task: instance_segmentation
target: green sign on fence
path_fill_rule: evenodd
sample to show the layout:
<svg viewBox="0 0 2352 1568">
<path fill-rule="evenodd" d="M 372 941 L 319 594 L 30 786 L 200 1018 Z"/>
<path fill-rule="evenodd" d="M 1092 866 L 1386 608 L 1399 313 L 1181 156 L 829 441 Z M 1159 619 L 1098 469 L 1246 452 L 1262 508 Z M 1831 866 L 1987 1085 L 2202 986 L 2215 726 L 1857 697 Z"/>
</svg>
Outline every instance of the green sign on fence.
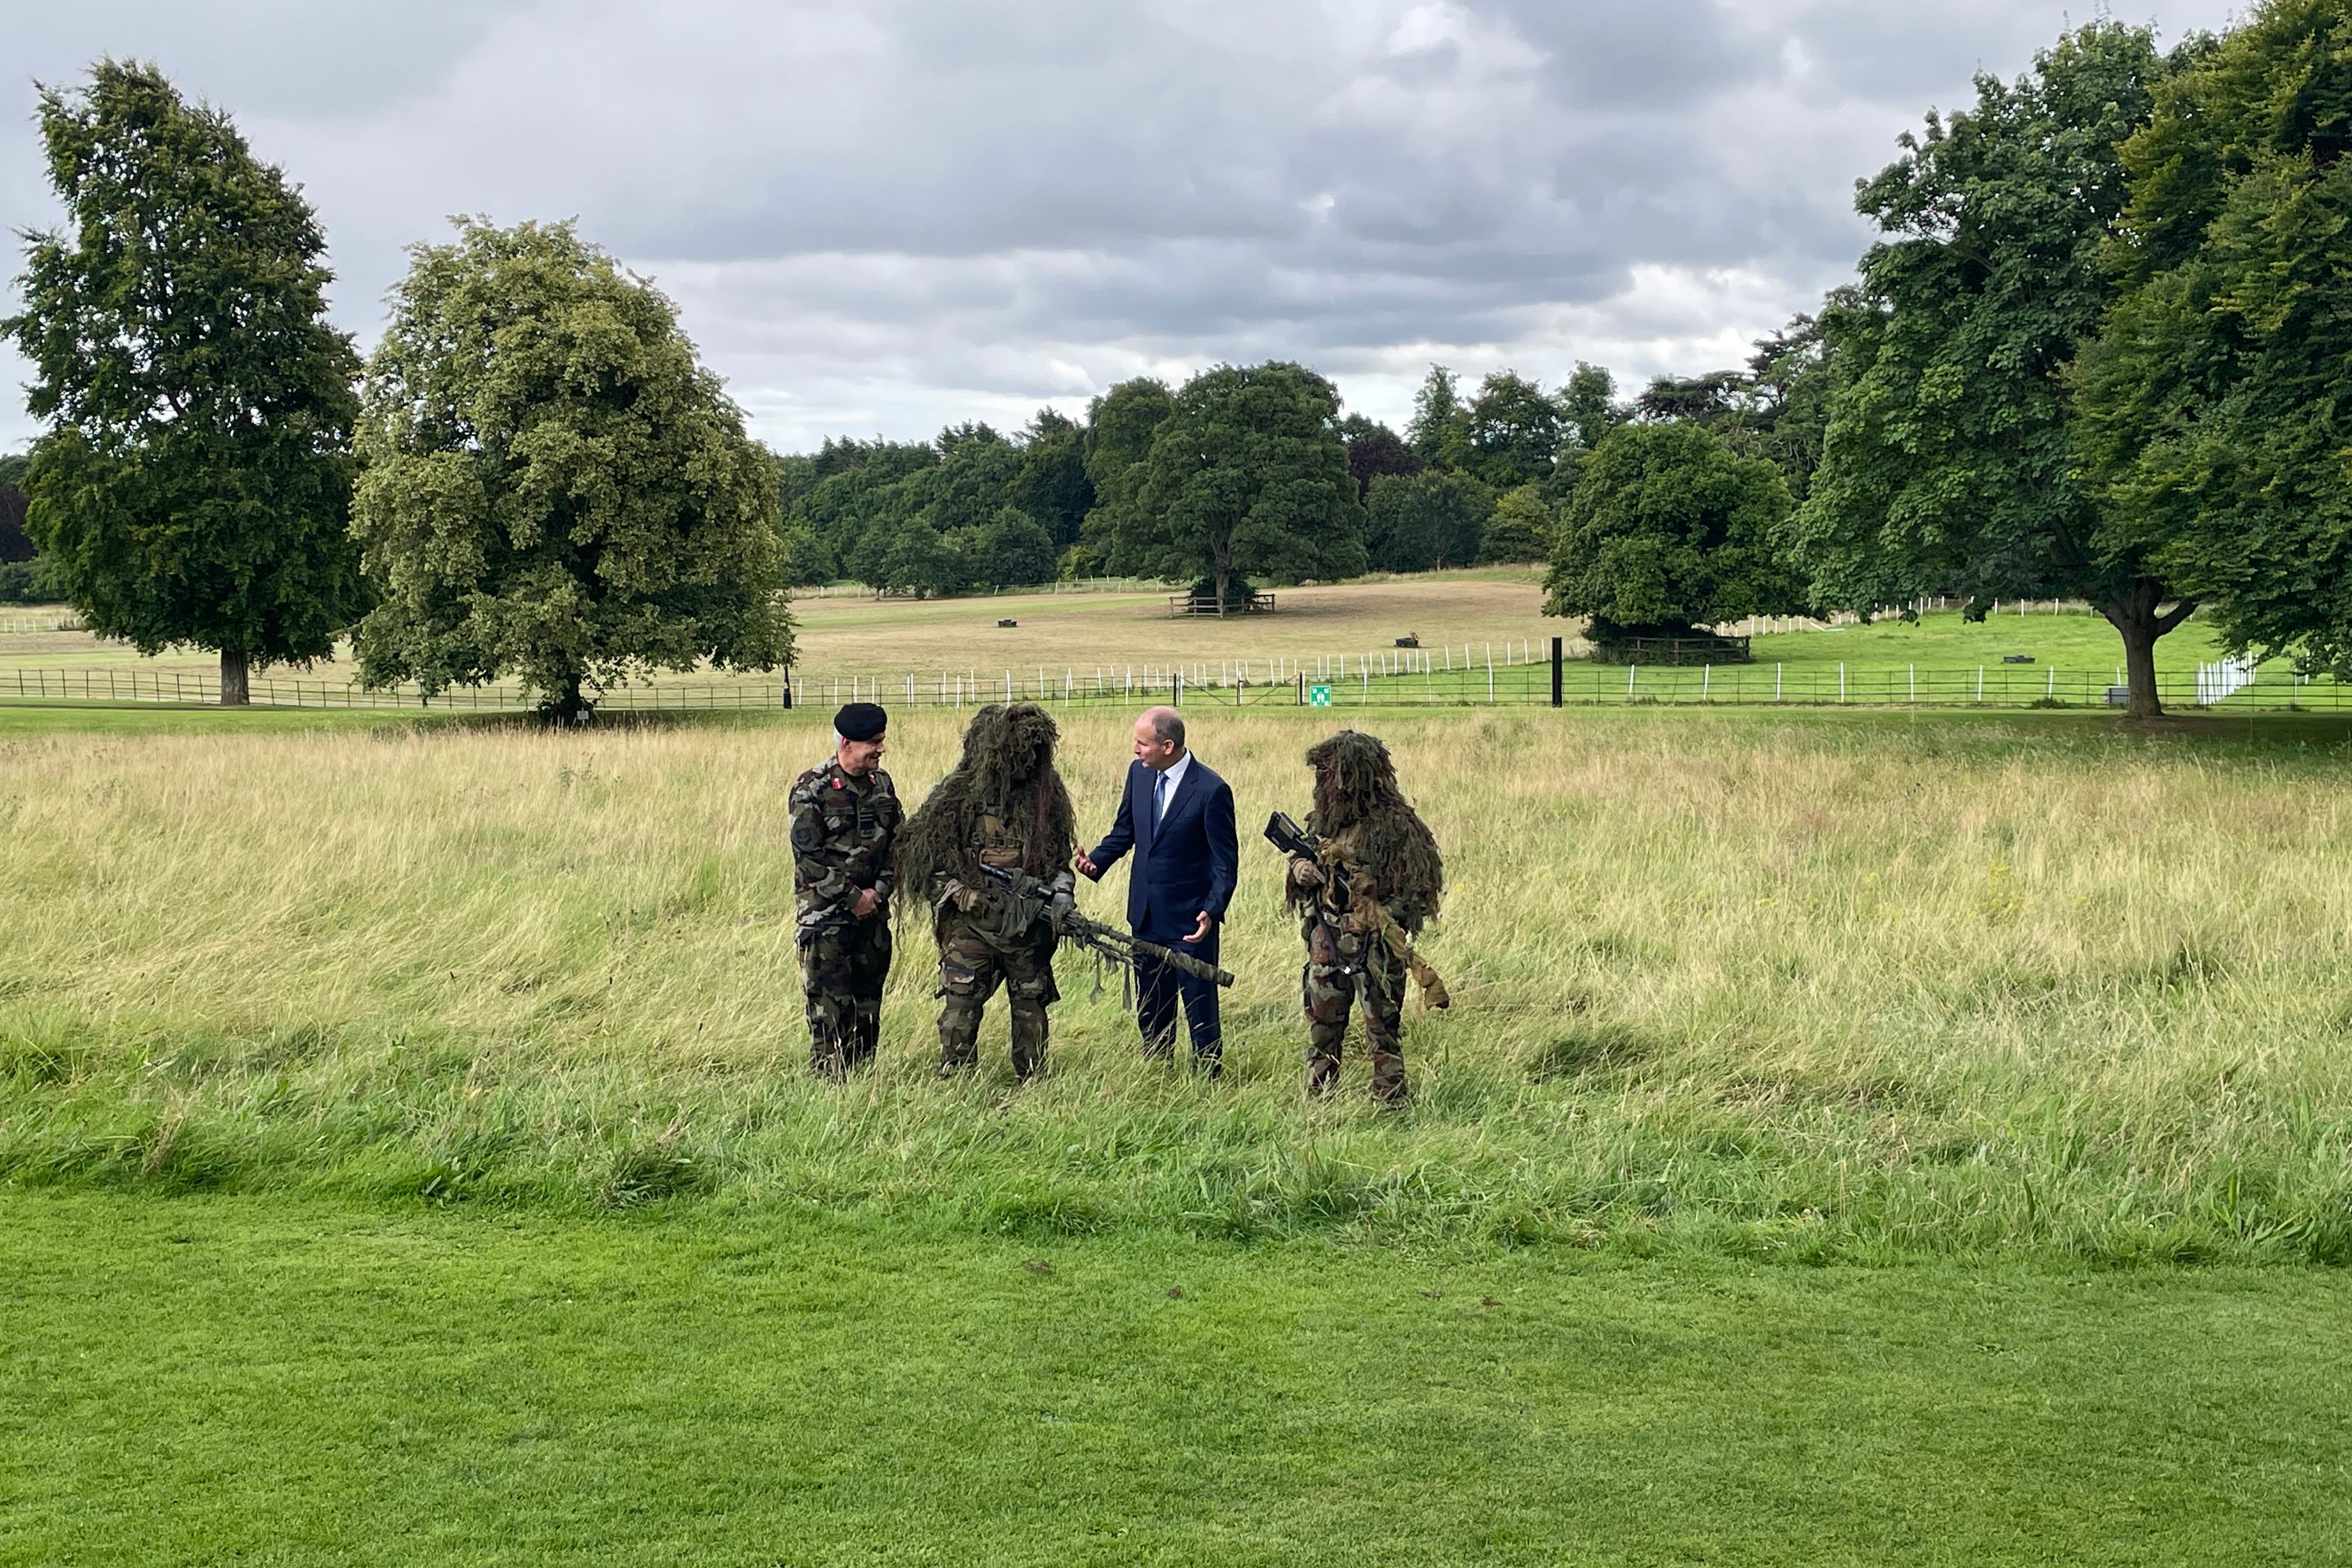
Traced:
<svg viewBox="0 0 2352 1568">
<path fill-rule="evenodd" d="M 1332 688 L 1328 685 L 1318 684 L 1307 687 L 1307 705 L 1311 707 L 1327 708 L 1332 706 Z"/>
</svg>

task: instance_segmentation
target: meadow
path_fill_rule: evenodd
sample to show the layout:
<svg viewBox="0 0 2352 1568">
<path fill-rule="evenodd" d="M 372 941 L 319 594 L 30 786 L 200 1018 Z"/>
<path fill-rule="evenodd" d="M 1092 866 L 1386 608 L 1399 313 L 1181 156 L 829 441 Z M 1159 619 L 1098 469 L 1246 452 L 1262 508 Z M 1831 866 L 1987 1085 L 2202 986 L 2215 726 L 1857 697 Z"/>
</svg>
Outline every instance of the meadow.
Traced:
<svg viewBox="0 0 2352 1568">
<path fill-rule="evenodd" d="M 1383 1118 L 1353 1079 L 1337 1104 L 1300 1106 L 1297 940 L 1255 827 L 1272 807 L 1303 808 L 1311 711 L 1197 716 L 1195 745 L 1234 783 L 1248 842 L 1227 944 L 1230 1082 L 1213 1090 L 1138 1061 L 1118 988 L 1066 958 L 1050 1081 L 1015 1090 L 992 1018 L 981 1082 L 935 1082 L 928 932 L 903 931 L 880 1071 L 837 1090 L 804 1074 L 782 793 L 825 743 L 814 714 L 551 736 L 522 724 L 320 727 L 302 732 L 24 731 L 7 745 L 0 816 L 0 1175 L 16 1184 L 264 1192 L 586 1208 L 714 1193 L 847 1213 L 940 1215 L 982 1231 L 1068 1236 L 1142 1226 L 1202 1236 L 1465 1239 L 1843 1259 L 2018 1251 L 2066 1258 L 2352 1259 L 2352 1068 L 2336 942 L 2351 914 L 2340 731 L 2279 721 L 2256 741 L 2135 733 L 2083 715 L 1760 717 L 1668 711 L 1382 714 L 1402 775 L 1446 847 L 1453 894 L 1428 949 L 1459 1001 L 1411 1022 L 1416 1109 Z M 1089 832 L 1105 826 L 1124 763 L 1125 715 L 1079 712 L 1066 722 L 1068 772 Z M 892 772 L 913 800 L 951 759 L 955 715 L 920 713 L 894 729 Z M 1116 915 L 1120 872 L 1085 900 Z"/>
<path fill-rule="evenodd" d="M 1333 684 L 1335 703 L 1549 701 L 1550 638 L 1567 639 L 1566 699 L 1582 703 L 1759 701 L 2104 706 L 2108 684 L 2121 681 L 2121 647 L 2111 626 L 2076 605 L 2055 614 L 2047 604 L 1970 624 L 1954 608 L 1872 625 L 1774 622 L 1753 638 L 1754 663 L 1713 670 L 1645 669 L 1631 690 L 1622 666 L 1584 665 L 1580 624 L 1543 616 L 1539 574 L 1533 568 L 1497 567 L 1278 589 L 1276 613 L 1226 618 L 1168 616 L 1164 593 L 1137 589 L 1022 594 L 926 601 L 805 594 L 793 607 L 801 625 L 795 680 L 803 701 L 829 706 L 856 689 L 931 703 L 1012 688 L 1032 695 L 1166 687 L 1172 670 L 1211 701 L 1245 682 L 1247 700 L 1297 700 L 1297 677 Z M 48 631 L 37 615 L 0 626 L 0 700 L 45 697 L 208 700 L 215 660 L 198 650 L 171 650 L 154 658 L 79 631 Z M 614 694 L 616 707 L 764 706 L 779 701 L 782 676 L 706 671 L 662 676 Z M 257 677 L 257 699 L 320 704 L 388 700 L 349 689 L 352 669 L 345 648 L 334 661 Z M 2211 626 L 2193 619 L 2158 645 L 2168 704 L 2194 703 L 2193 671 L 2221 654 Z M 2283 661 L 2273 661 L 2234 706 L 2336 708 L 2341 693 L 2333 681 L 2300 685 Z M 485 691 L 453 689 L 438 706 L 466 710 L 527 704 L 529 696 L 510 683 Z M 1401 655 L 1392 645 L 1402 636 L 1418 637 L 1423 652 Z"/>
<path fill-rule="evenodd" d="M 1015 1086 L 993 1016 L 976 1081 L 937 1079 L 928 935 L 903 929 L 878 1070 L 837 1088 L 807 1074 L 782 795 L 827 738 L 806 710 L 547 732 L 514 718 L 49 707 L 0 710 L 0 1563 L 2326 1563 L 2352 1531 L 2352 1389 L 2339 1349 L 2352 1238 L 2352 1015 L 2343 997 L 2346 726 L 2314 715 L 2132 728 L 2107 715 L 1664 710 L 1372 712 L 1447 852 L 1453 894 L 1424 949 L 1455 990 L 1454 1010 L 1409 1013 L 1410 1110 L 1376 1111 L 1359 1057 L 1333 1102 L 1302 1101 L 1296 938 L 1255 825 L 1306 797 L 1299 753 L 1331 721 L 1297 709 L 1195 713 L 1193 743 L 1235 784 L 1245 833 L 1223 1083 L 1140 1061 L 1118 984 L 1066 958 L 1049 1077 Z M 1127 715 L 1068 714 L 1065 764 L 1090 832 L 1116 799 Z M 888 763 L 912 799 L 951 761 L 956 714 L 901 714 Z M 1116 917 L 1119 872 L 1083 901 Z"/>
</svg>

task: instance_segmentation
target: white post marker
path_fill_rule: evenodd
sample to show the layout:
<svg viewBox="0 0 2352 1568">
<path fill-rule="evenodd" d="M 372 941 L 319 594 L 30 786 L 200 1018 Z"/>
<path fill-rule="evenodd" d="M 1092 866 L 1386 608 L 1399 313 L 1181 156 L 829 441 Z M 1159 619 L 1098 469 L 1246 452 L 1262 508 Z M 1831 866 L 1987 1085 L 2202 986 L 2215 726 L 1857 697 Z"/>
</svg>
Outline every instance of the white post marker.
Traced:
<svg viewBox="0 0 2352 1568">
<path fill-rule="evenodd" d="M 1776 702 L 1782 700 L 1783 665 L 1776 662 L 1775 698 Z"/>
<path fill-rule="evenodd" d="M 1840 675 L 1840 701 L 1843 702 L 1846 699 L 1846 665 L 1842 661 L 1839 666 Z"/>
</svg>

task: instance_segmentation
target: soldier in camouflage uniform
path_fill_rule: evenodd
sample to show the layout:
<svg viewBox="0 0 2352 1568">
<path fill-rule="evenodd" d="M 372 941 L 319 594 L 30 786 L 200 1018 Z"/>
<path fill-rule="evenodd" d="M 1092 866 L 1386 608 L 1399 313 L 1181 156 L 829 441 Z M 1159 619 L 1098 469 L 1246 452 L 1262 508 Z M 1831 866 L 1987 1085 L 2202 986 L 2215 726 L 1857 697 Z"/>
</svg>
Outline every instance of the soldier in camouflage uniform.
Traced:
<svg viewBox="0 0 2352 1568">
<path fill-rule="evenodd" d="M 1407 941 L 1438 913 L 1443 889 L 1443 862 L 1433 836 L 1400 792 L 1389 752 L 1376 737 L 1345 730 L 1309 749 L 1306 759 L 1315 773 L 1314 806 L 1305 826 L 1328 841 L 1320 860 L 1292 859 L 1286 881 L 1286 901 L 1301 916 L 1307 954 L 1301 984 L 1309 1032 L 1307 1089 L 1312 1095 L 1327 1094 L 1337 1082 L 1350 1011 L 1360 996 L 1372 1064 L 1372 1093 L 1386 1105 L 1400 1105 L 1409 1097 L 1402 1047 L 1402 1014 L 1409 969 Z"/>
<path fill-rule="evenodd" d="M 798 949 L 804 985 L 814 1071 L 836 1079 L 874 1059 L 878 1044 L 880 1007 L 892 954 L 888 908 L 895 882 L 893 850 L 902 815 L 889 775 L 877 765 L 884 752 L 887 714 L 877 704 L 856 701 L 841 708 L 835 720 L 836 751 L 834 759 L 800 775 L 788 796 L 795 876 Z"/>
<path fill-rule="evenodd" d="M 976 1068 L 978 1036 L 986 1002 L 1002 984 L 1008 993 L 1012 1065 L 1023 1081 L 1043 1070 L 1048 1033 L 1046 1007 L 1059 998 L 1052 967 L 1056 934 L 1044 919 L 1010 930 L 1010 905 L 982 867 L 1018 868 L 1047 884 L 1052 898 L 1066 902 L 1072 894 L 1075 822 L 1071 801 L 1052 763 L 1057 730 L 1051 717 L 1034 704 L 989 705 L 975 715 L 965 733 L 961 761 L 909 819 L 899 844 L 899 867 L 909 889 L 919 889 L 932 908 L 934 934 L 940 946 L 940 1069 L 943 1076 Z"/>
</svg>

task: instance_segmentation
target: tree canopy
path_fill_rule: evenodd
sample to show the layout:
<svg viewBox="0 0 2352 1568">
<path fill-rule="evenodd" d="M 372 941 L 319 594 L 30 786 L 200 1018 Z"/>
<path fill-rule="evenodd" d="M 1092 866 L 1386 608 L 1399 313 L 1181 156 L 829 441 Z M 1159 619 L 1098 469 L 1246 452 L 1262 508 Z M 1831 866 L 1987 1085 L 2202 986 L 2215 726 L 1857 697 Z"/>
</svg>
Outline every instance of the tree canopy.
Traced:
<svg viewBox="0 0 2352 1568">
<path fill-rule="evenodd" d="M 1634 631 L 1673 632 L 1726 620 L 1792 611 L 1801 603 L 1802 583 L 1783 563 L 1781 531 L 1791 506 L 1785 485 L 1771 462 L 1738 455 L 1720 436 L 1692 423 L 1670 422 L 1621 426 L 1592 454 L 1558 531 L 1547 579 L 1546 614 L 1590 617 L 1595 641 Z"/>
<path fill-rule="evenodd" d="M 48 425 L 26 468 L 26 528 L 54 581 L 97 634 L 125 639 L 148 655 L 179 644 L 218 650 L 224 703 L 246 701 L 249 668 L 324 657 L 366 603 L 347 526 L 356 353 L 326 319 L 324 240 L 310 209 L 278 168 L 257 161 L 226 114 L 186 101 L 152 66 L 103 60 L 79 89 L 42 89 L 38 119 L 50 181 L 68 215 L 62 230 L 27 236 L 22 310 L 0 323 L 36 367 L 26 405 Z"/>
<path fill-rule="evenodd" d="M 352 521 L 380 600 L 359 630 L 362 678 L 377 685 L 414 679 L 428 692 L 516 673 L 541 694 L 543 711 L 572 718 L 591 705 L 589 691 L 653 669 L 688 670 L 699 663 L 765 670 L 792 658 L 773 468 L 677 324 L 674 306 L 562 223 L 499 228 L 471 220 L 452 243 L 416 246 L 366 379 L 358 447 L 364 465 Z"/>
<path fill-rule="evenodd" d="M 1130 503 L 1116 517 L 1110 553 L 1114 569 L 1185 580 L 1198 576 L 1212 581 L 1219 604 L 1227 602 L 1234 581 L 1260 574 L 1349 576 L 1365 570 L 1361 512 L 1339 426 L 1339 395 L 1326 379 L 1296 364 L 1276 362 L 1251 367 L 1218 366 L 1189 380 L 1154 426 Z"/>
<path fill-rule="evenodd" d="M 1410 475 L 1422 471 L 1423 461 L 1394 430 L 1360 414 L 1350 414 L 1340 420 L 1339 430 L 1346 446 L 1350 474 L 1357 483 L 1359 502 L 1368 500 L 1370 482 L 1382 475 Z"/>
<path fill-rule="evenodd" d="M 2157 87 L 2151 115 L 2121 148 L 2131 195 L 2105 258 L 2122 289 L 2076 373 L 2084 464 L 2117 537 L 2189 594 L 2210 601 L 2227 640 L 2263 654 L 2294 649 L 2310 664 L 2352 676 L 2352 468 L 2347 468 L 2346 431 L 2352 426 L 2352 279 L 2345 268 L 2352 198 L 2352 16 L 2339 0 L 2266 0 L 2245 23 Z"/>
<path fill-rule="evenodd" d="M 1365 540 L 1370 565 L 1384 571 L 1418 572 L 1468 565 L 1479 559 L 1486 519 L 1495 506 L 1491 491 L 1468 475 L 1427 469 L 1411 476 L 1389 475 L 1374 479 L 1367 494 Z"/>
<path fill-rule="evenodd" d="M 1087 427 L 1050 408 L 1041 409 L 1024 433 L 1019 467 L 1006 490 L 1006 503 L 1025 514 L 1045 530 L 1056 553 L 1077 543 L 1086 517 L 1094 505 L 1094 485 L 1087 467 Z"/>
<path fill-rule="evenodd" d="M 2117 292 L 2104 252 L 2125 210 L 2128 185 L 2117 145 L 2146 121 L 2168 64 L 2147 30 L 2101 20 L 2067 34 L 2014 84 L 1980 75 L 1973 108 L 1904 138 L 1905 154 L 1862 188 L 1856 205 L 1887 236 L 1863 257 L 1859 288 L 1824 312 L 1835 384 L 1819 465 L 1794 531 L 1819 607 L 1870 610 L 1932 592 L 1971 595 L 1976 615 L 1994 597 L 2063 590 L 2087 598 L 2123 636 L 2133 712 L 2157 713 L 2153 645 L 2195 607 L 2176 597 L 2158 554 L 2079 481 L 2067 376 Z"/>
<path fill-rule="evenodd" d="M 1535 484 L 1516 487 L 1496 498 L 1483 531 L 1476 557 L 1481 563 L 1519 563 L 1547 561 L 1558 522 L 1558 513 Z"/>
</svg>

